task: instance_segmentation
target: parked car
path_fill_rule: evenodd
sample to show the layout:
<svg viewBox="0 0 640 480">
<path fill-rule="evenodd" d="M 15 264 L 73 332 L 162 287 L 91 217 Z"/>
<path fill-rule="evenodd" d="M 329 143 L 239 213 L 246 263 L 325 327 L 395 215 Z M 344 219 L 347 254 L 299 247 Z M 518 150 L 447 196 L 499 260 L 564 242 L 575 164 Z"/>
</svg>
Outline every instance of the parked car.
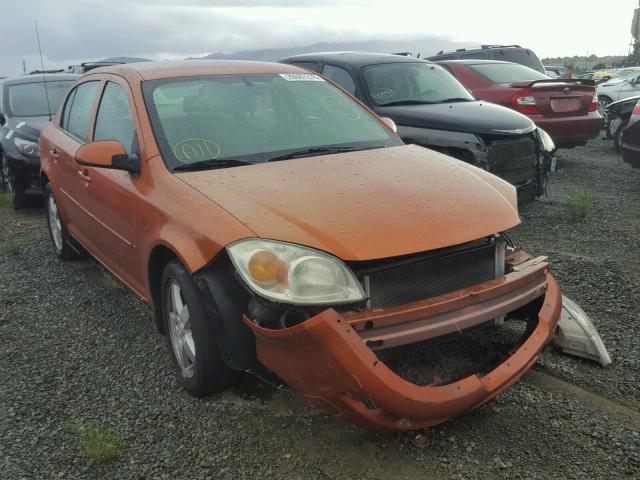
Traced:
<svg viewBox="0 0 640 480">
<path fill-rule="evenodd" d="M 545 71 L 544 73 L 551 78 L 560 78 L 573 79 L 573 72 L 569 69 L 565 67 L 561 66 L 548 66 L 544 66 Z"/>
<path fill-rule="evenodd" d="M 154 309 L 159 330 L 164 333 L 179 382 L 196 397 L 227 388 L 233 381 L 233 370 L 249 371 L 271 380 L 274 373 L 310 402 L 356 424 L 369 428 L 413 429 L 439 423 L 477 407 L 509 387 L 533 365 L 555 333 L 561 309 L 561 294 L 544 257 L 533 258 L 514 246 L 503 232 L 519 224 L 515 187 L 487 172 L 425 148 L 404 145 L 388 124 L 329 82 L 298 67 L 271 63 L 196 60 L 123 65 L 85 73 L 67 97 L 57 118 L 45 128 L 41 137 L 42 182 L 45 186 L 48 224 L 54 252 L 62 259 L 71 259 L 82 246 Z M 457 338 L 469 329 L 500 328 L 504 317 L 523 322 L 523 333 L 489 363 L 479 360 L 478 369 L 425 386 L 412 385 L 390 369 L 375 351 L 433 339 Z"/>
<path fill-rule="evenodd" d="M 621 138 L 622 139 L 621 146 L 624 160 L 635 168 L 640 168 L 640 99 L 639 99 L 626 126 L 622 131 Z"/>
<path fill-rule="evenodd" d="M 605 122 L 604 127 L 606 134 L 606 138 L 615 140 L 615 146 L 617 151 L 621 151 L 622 143 L 621 133 L 627 124 L 636 105 L 640 97 L 640 96 L 636 96 L 608 104 L 604 110 L 605 116 L 604 114 Z"/>
<path fill-rule="evenodd" d="M 593 82 L 570 79 L 552 79 L 532 69 L 515 63 L 477 60 L 453 60 L 438 63 L 444 66 L 478 98 L 512 108 L 530 117 L 538 126 L 548 132 L 557 147 L 568 148 L 585 144 L 587 140 L 598 137 L 602 126 L 602 117 L 598 111 L 598 103 Z"/>
<path fill-rule="evenodd" d="M 574 76 L 575 79 L 582 80 L 592 80 L 597 85 L 610 81 L 619 77 L 616 73 L 609 71 L 597 71 L 595 72 L 584 72 L 580 74 Z"/>
<path fill-rule="evenodd" d="M 504 61 L 516 63 L 526 66 L 535 70 L 542 74 L 545 74 L 545 68 L 537 56 L 532 50 L 516 45 L 482 45 L 480 48 L 470 49 L 463 48 L 449 51 L 441 51 L 437 54 L 426 59 L 436 62 L 448 60 L 468 60 L 472 59 L 481 60 L 491 60 Z"/>
<path fill-rule="evenodd" d="M 627 73 L 618 81 L 610 80 L 597 86 L 597 90 L 599 105 L 603 107 L 615 101 L 635 96 L 640 95 L 640 72 L 634 72 L 632 71 Z"/>
<path fill-rule="evenodd" d="M 0 84 L 0 180 L 5 190 L 11 194 L 14 207 L 21 208 L 35 198 L 42 198 L 42 191 L 39 179 L 40 155 L 38 143 L 41 128 L 50 120 L 50 113 L 55 113 L 61 100 L 79 76 L 59 73 L 47 74 L 37 72 L 33 74 L 4 79 Z"/>
<path fill-rule="evenodd" d="M 544 191 L 545 155 L 549 155 L 555 148 L 546 134 L 536 130 L 535 124 L 525 116 L 505 107 L 478 101 L 451 75 L 443 68 L 434 63 L 404 56 L 354 52 L 305 54 L 286 58 L 280 61 L 321 73 L 361 101 L 381 116 L 390 118 L 396 123 L 399 134 L 405 142 L 421 145 L 455 157 L 496 174 L 518 187 L 520 201 L 531 200 Z"/>
</svg>

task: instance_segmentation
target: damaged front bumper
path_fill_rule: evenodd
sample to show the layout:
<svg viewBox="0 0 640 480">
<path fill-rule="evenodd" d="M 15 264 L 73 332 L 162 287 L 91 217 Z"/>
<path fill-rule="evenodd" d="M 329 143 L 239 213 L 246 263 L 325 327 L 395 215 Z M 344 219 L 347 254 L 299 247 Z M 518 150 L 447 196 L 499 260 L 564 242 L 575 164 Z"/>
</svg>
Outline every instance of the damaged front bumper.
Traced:
<svg viewBox="0 0 640 480">
<path fill-rule="evenodd" d="M 245 316 L 244 321 L 255 334 L 258 359 L 310 402 L 354 424 L 371 429 L 394 430 L 414 430 L 437 424 L 460 415 L 490 400 L 513 384 L 538 361 L 543 348 L 553 339 L 562 307 L 562 297 L 558 286 L 550 274 L 544 257 L 539 257 L 519 266 L 503 277 L 436 298 L 392 308 L 342 314 L 331 308 L 293 327 L 276 330 L 260 327 Z M 482 376 L 475 374 L 449 384 L 436 386 L 418 386 L 403 379 L 387 367 L 376 355 L 373 350 L 429 339 L 478 325 L 506 314 L 543 296 L 537 326 L 527 340 L 494 370 Z"/>
</svg>

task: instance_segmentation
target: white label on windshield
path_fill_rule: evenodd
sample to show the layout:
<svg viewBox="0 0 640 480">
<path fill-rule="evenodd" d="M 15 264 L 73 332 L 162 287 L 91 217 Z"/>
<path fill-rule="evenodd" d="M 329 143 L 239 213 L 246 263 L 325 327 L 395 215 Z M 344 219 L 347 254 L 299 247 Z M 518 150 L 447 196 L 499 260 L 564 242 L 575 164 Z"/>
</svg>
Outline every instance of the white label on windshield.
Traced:
<svg viewBox="0 0 640 480">
<path fill-rule="evenodd" d="M 19 129 L 27 123 L 23 121 L 21 122 L 20 122 L 16 125 L 16 129 Z"/>
<path fill-rule="evenodd" d="M 324 80 L 320 76 L 315 74 L 299 73 L 282 73 L 278 75 L 287 81 L 318 81 L 323 82 Z"/>
<path fill-rule="evenodd" d="M 5 137 L 5 139 L 9 139 L 11 138 L 13 134 L 13 130 L 9 130 Z"/>
</svg>

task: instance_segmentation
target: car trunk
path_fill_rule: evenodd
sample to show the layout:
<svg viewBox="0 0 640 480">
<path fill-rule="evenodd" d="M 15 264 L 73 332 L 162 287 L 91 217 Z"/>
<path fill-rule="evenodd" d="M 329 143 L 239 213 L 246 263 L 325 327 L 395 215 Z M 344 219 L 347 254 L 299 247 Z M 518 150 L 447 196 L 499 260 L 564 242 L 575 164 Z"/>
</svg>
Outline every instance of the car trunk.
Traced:
<svg viewBox="0 0 640 480">
<path fill-rule="evenodd" d="M 535 100 L 539 111 L 544 116 L 587 115 L 594 98 L 595 90 L 593 86 L 585 85 L 578 82 L 554 81 L 547 81 L 546 80 L 531 82 L 520 82 L 509 85 L 515 89 L 524 89 L 528 90 Z"/>
</svg>

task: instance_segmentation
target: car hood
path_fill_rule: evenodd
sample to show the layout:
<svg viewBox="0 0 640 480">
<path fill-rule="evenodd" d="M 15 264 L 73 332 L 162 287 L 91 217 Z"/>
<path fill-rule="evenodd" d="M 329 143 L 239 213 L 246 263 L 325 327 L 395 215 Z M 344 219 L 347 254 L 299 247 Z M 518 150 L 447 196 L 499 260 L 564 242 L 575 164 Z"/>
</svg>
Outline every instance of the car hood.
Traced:
<svg viewBox="0 0 640 480">
<path fill-rule="evenodd" d="M 310 246 L 328 252 L 345 260 L 366 260 L 392 257 L 460 244 L 503 231 L 519 224 L 515 188 L 504 181 L 479 169 L 436 152 L 417 146 L 395 147 L 204 171 L 179 173 L 178 177 L 223 208 L 254 232 L 256 236 Z"/>
<path fill-rule="evenodd" d="M 42 128 L 50 121 L 48 116 L 44 116 L 42 117 L 27 117 L 19 118 L 21 117 L 11 118 L 8 122 L 7 127 L 13 131 L 13 135 L 27 140 L 38 141 L 40 134 Z"/>
<path fill-rule="evenodd" d="M 397 125 L 480 134 L 509 135 L 519 135 L 533 131 L 535 127 L 533 121 L 526 116 L 511 109 L 485 101 L 473 101 L 469 102 L 458 102 L 438 104 L 380 107 L 375 109 L 379 115 L 389 117 L 394 120 Z"/>
</svg>

